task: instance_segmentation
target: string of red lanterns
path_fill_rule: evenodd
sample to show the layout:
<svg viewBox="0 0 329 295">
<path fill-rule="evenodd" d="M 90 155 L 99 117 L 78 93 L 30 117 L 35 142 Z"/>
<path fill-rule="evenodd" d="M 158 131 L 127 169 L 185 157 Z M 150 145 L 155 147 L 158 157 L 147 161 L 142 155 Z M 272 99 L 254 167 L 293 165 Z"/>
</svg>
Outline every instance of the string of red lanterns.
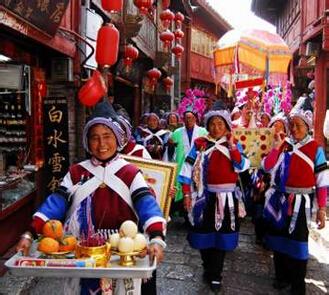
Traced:
<svg viewBox="0 0 329 295">
<path fill-rule="evenodd" d="M 180 43 L 182 38 L 184 38 L 184 34 L 185 35 L 183 31 L 180 29 L 176 29 L 174 32 L 174 34 L 176 42 Z"/>
<path fill-rule="evenodd" d="M 171 1 L 169 0 L 162 0 L 162 8 L 165 9 L 169 8 Z"/>
<path fill-rule="evenodd" d="M 177 28 L 181 28 L 183 22 L 185 18 L 183 14 L 181 12 L 177 12 L 175 15 L 175 21 Z"/>
<path fill-rule="evenodd" d="M 167 52 L 168 52 L 169 48 L 170 48 L 173 41 L 175 37 L 175 36 L 171 31 L 167 30 L 160 34 L 160 39 L 163 43 L 164 51 Z"/>
<path fill-rule="evenodd" d="M 154 1 L 152 0 L 134 0 L 134 5 L 139 9 L 140 13 L 145 15 L 146 14 L 147 14 L 149 10 L 152 6 Z"/>
<path fill-rule="evenodd" d="M 123 61 L 127 71 L 129 71 L 131 67 L 133 62 L 138 58 L 139 54 L 139 53 L 138 49 L 131 44 L 129 44 L 124 47 L 124 61 Z"/>
<path fill-rule="evenodd" d="M 168 76 L 165 78 L 164 78 L 162 82 L 163 82 L 164 87 L 167 92 L 170 90 L 174 83 L 173 79 Z"/>
<path fill-rule="evenodd" d="M 160 78 L 162 74 L 161 75 L 161 71 L 156 68 L 154 68 L 150 69 L 147 73 L 147 76 L 149 81 L 149 85 L 150 85 L 153 91 L 154 91 L 155 87 L 155 86 Z"/>
<path fill-rule="evenodd" d="M 123 7 L 123 0 L 102 0 L 101 3 L 103 9 L 111 13 L 116 13 L 121 12 L 121 11 Z"/>
<path fill-rule="evenodd" d="M 168 29 L 170 26 L 172 22 L 175 18 L 175 15 L 171 10 L 167 9 L 160 13 L 160 19 L 162 24 L 164 28 L 164 29 Z"/>
<path fill-rule="evenodd" d="M 184 47 L 179 44 L 177 44 L 172 48 L 171 52 L 172 50 L 172 52 L 176 57 L 176 58 L 180 59 L 184 51 Z"/>
</svg>

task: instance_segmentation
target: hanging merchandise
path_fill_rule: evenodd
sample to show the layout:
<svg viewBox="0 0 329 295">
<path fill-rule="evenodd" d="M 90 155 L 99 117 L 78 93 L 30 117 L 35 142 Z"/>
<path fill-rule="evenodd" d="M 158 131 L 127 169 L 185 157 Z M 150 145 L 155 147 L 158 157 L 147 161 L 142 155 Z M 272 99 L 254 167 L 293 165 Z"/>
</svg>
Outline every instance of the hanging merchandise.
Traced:
<svg viewBox="0 0 329 295">
<path fill-rule="evenodd" d="M 103 9 L 111 13 L 118 13 L 122 11 L 123 5 L 123 0 L 103 0 L 101 1 L 102 7 Z"/>
<path fill-rule="evenodd" d="M 163 79 L 163 83 L 164 87 L 167 92 L 170 91 L 170 90 L 174 83 L 173 79 L 167 76 L 167 77 Z"/>
<path fill-rule="evenodd" d="M 131 67 L 133 62 L 138 58 L 139 54 L 139 52 L 137 48 L 130 44 L 129 44 L 124 47 L 124 64 L 126 68 L 127 71 L 129 71 Z"/>
<path fill-rule="evenodd" d="M 151 8 L 153 4 L 153 0 L 134 0 L 134 5 L 139 9 L 140 13 L 144 15 L 148 13 L 149 9 Z"/>
<path fill-rule="evenodd" d="M 180 59 L 184 51 L 184 47 L 179 44 L 177 44 L 172 48 L 172 52 L 176 57 L 176 58 Z"/>
<path fill-rule="evenodd" d="M 104 79 L 99 71 L 95 70 L 92 76 L 88 80 L 80 89 L 78 93 L 78 97 L 80 102 L 84 105 L 89 107 L 95 105 L 107 92 L 107 88 Z"/>
<path fill-rule="evenodd" d="M 175 15 L 171 10 L 167 9 L 160 13 L 160 19 L 162 24 L 165 29 L 169 29 L 173 20 L 175 19 Z"/>
<path fill-rule="evenodd" d="M 119 47 L 119 32 L 113 24 L 109 23 L 103 26 L 99 29 L 97 37 L 96 52 L 96 61 L 100 67 L 109 67 L 117 62 Z"/>
<path fill-rule="evenodd" d="M 177 12 L 175 15 L 175 23 L 177 28 L 181 28 L 183 22 L 185 18 L 183 14 L 181 12 Z"/>
<path fill-rule="evenodd" d="M 160 39 L 163 43 L 163 47 L 165 52 L 168 52 L 175 37 L 173 33 L 171 31 L 167 30 L 160 34 Z"/>
</svg>

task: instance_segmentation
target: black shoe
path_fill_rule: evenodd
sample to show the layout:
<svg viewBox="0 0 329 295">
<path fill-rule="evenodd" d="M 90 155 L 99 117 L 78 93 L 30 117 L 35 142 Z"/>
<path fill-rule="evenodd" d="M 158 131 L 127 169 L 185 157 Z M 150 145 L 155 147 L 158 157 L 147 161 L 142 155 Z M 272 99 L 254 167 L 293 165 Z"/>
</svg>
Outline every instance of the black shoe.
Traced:
<svg viewBox="0 0 329 295">
<path fill-rule="evenodd" d="M 275 280 L 272 285 L 274 289 L 281 290 L 287 288 L 290 284 L 289 282 L 280 280 Z"/>
<path fill-rule="evenodd" d="M 221 289 L 222 284 L 221 283 L 220 281 L 214 281 L 214 280 L 210 282 L 210 287 L 211 291 L 215 292 L 219 292 Z"/>
</svg>

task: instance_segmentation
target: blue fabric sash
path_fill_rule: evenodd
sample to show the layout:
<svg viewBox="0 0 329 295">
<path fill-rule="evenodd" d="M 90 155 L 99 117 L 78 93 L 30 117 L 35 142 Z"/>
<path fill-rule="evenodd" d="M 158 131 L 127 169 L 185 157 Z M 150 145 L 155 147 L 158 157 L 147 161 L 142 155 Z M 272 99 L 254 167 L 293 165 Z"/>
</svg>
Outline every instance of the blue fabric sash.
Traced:
<svg viewBox="0 0 329 295">
<path fill-rule="evenodd" d="M 285 254 L 293 258 L 297 259 L 304 260 L 308 259 L 309 254 L 308 249 L 308 242 L 306 241 L 298 241 L 290 239 L 287 237 L 277 236 L 267 235 L 265 238 L 266 245 L 272 250 L 275 251 Z"/>
<path fill-rule="evenodd" d="M 278 229 L 282 229 L 285 226 L 288 214 L 288 202 L 285 196 L 285 194 L 280 192 L 276 190 L 274 190 L 272 195 L 267 198 L 269 198 L 264 208 L 263 216 L 271 225 Z"/>
<path fill-rule="evenodd" d="M 235 249 L 237 247 L 238 243 L 239 236 L 238 232 L 230 233 L 213 232 L 209 233 L 201 233 L 189 232 L 187 239 L 188 240 L 191 247 L 195 249 L 201 249 L 214 248 L 227 251 L 231 251 Z"/>
<path fill-rule="evenodd" d="M 209 160 L 208 155 L 204 155 L 204 160 L 202 164 L 203 175 L 203 179 L 201 181 L 203 182 L 204 188 L 203 192 L 201 196 L 197 196 L 193 209 L 193 213 L 192 211 L 194 224 L 195 225 L 197 226 L 202 224 L 203 218 L 203 211 L 208 200 L 207 179 L 207 175 Z"/>
</svg>

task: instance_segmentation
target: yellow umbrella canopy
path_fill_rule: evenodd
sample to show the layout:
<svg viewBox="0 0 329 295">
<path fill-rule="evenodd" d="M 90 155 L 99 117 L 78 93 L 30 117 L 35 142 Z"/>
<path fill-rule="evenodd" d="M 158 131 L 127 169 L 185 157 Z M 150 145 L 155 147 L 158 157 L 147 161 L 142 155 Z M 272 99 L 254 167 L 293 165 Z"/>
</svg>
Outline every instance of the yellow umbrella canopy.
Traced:
<svg viewBox="0 0 329 295">
<path fill-rule="evenodd" d="M 265 78 L 269 84 L 278 85 L 283 85 L 287 80 L 287 72 L 289 64 L 292 58 L 292 55 L 285 41 L 277 34 L 262 30 L 252 29 L 243 31 L 233 30 L 226 33 L 218 42 L 214 54 L 214 63 L 216 71 L 216 76 L 217 82 L 224 84 L 229 84 L 237 80 L 254 78 L 259 77 Z"/>
</svg>

